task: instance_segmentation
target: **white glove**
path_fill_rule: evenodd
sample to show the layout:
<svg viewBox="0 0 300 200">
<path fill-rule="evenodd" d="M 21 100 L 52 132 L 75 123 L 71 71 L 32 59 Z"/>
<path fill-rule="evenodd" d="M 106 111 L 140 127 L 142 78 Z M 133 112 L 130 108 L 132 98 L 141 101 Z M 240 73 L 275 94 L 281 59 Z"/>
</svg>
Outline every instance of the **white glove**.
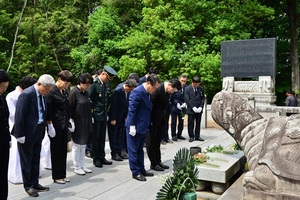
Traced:
<svg viewBox="0 0 300 200">
<path fill-rule="evenodd" d="M 181 110 L 182 108 L 178 102 L 177 105 L 177 109 Z"/>
<path fill-rule="evenodd" d="M 75 124 L 74 124 L 73 120 L 70 119 L 69 121 L 70 125 L 68 129 L 69 129 L 70 132 L 74 132 L 75 128 Z"/>
<path fill-rule="evenodd" d="M 26 143 L 25 142 L 25 136 L 18 138 L 16 138 L 17 142 L 21 143 L 22 144 Z"/>
<path fill-rule="evenodd" d="M 136 134 L 136 130 L 135 126 L 130 126 L 129 134 L 132 136 L 135 136 Z"/>
<path fill-rule="evenodd" d="M 187 108 L 187 104 L 185 103 L 184 102 L 181 106 L 181 108 Z"/>
<path fill-rule="evenodd" d="M 195 113 L 199 112 L 198 111 L 196 107 L 194 107 L 192 108 Z"/>
<path fill-rule="evenodd" d="M 53 125 L 54 124 L 48 124 L 48 134 L 51 138 L 55 137 L 56 133 L 54 128 Z"/>
<path fill-rule="evenodd" d="M 198 113 L 201 113 L 202 109 L 200 106 L 197 110 L 198 110 Z"/>
</svg>

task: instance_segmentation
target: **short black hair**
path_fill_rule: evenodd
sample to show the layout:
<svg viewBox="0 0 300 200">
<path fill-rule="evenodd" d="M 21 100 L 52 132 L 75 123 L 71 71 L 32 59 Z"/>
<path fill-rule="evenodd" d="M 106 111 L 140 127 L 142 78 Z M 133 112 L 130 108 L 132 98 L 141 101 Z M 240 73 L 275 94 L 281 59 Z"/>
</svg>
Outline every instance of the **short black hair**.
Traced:
<svg viewBox="0 0 300 200">
<path fill-rule="evenodd" d="M 37 80 L 34 78 L 30 76 L 26 76 L 22 77 L 19 81 L 19 85 L 18 83 L 19 87 L 20 87 L 24 90 L 25 89 L 36 83 Z"/>
<path fill-rule="evenodd" d="M 188 77 L 184 74 L 181 74 L 179 78 L 186 78 Z"/>
<path fill-rule="evenodd" d="M 10 82 L 10 76 L 6 70 L 2 69 L 0 69 L 0 83 L 5 82 Z"/>
<path fill-rule="evenodd" d="M 82 73 L 78 78 L 78 84 L 82 83 L 83 84 L 90 84 L 94 81 L 93 80 L 92 76 L 88 73 Z"/>
<path fill-rule="evenodd" d="M 102 69 L 98 69 L 100 70 L 96 70 L 96 74 L 99 75 L 105 70 Z"/>
<path fill-rule="evenodd" d="M 139 80 L 139 75 L 136 73 L 133 73 L 129 74 L 129 75 L 127 79 L 135 79 L 138 84 Z"/>
<path fill-rule="evenodd" d="M 159 74 L 159 73 L 158 69 L 154 67 L 151 67 L 149 68 L 147 73 L 152 74 Z"/>
<path fill-rule="evenodd" d="M 125 85 L 126 85 L 131 88 L 134 87 L 136 87 L 138 84 L 136 80 L 132 78 L 130 78 L 125 81 Z"/>
<path fill-rule="evenodd" d="M 200 83 L 200 78 L 197 76 L 193 76 L 192 78 L 192 82 L 195 83 Z"/>
<path fill-rule="evenodd" d="M 176 89 L 181 90 L 182 87 L 180 82 L 177 78 L 173 78 L 168 81 L 168 82 L 172 84 L 170 85 L 174 88 L 178 88 Z"/>
<path fill-rule="evenodd" d="M 64 70 L 60 72 L 59 72 L 57 76 L 62 80 L 64 81 L 71 82 L 72 82 L 73 78 L 73 74 L 69 71 L 68 70 Z"/>
<path fill-rule="evenodd" d="M 146 78 L 146 82 L 149 82 L 151 86 L 155 86 L 156 82 L 160 83 L 161 82 L 158 76 L 157 75 L 152 73 L 153 74 L 151 74 Z"/>
<path fill-rule="evenodd" d="M 295 95 L 295 92 L 292 90 L 287 90 L 286 93 L 290 94 Z"/>
</svg>

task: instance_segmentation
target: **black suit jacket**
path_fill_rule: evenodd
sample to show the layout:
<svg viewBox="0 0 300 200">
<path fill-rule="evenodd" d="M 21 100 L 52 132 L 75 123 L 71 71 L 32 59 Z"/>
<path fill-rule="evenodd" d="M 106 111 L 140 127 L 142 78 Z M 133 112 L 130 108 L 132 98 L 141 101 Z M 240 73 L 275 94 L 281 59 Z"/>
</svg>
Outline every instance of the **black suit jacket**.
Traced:
<svg viewBox="0 0 300 200">
<path fill-rule="evenodd" d="M 64 89 L 62 94 L 57 87 L 58 86 L 54 86 L 53 88 L 46 97 L 47 107 L 47 121 L 52 121 L 53 125 L 55 129 L 60 129 L 60 130 L 68 128 L 70 115 L 69 105 L 68 94 L 66 90 L 65 91 Z"/>
<path fill-rule="evenodd" d="M 15 118 L 15 122 L 14 127 L 12 131 L 12 134 L 17 138 L 19 138 L 25 136 L 25 142 L 31 142 L 34 138 L 34 134 L 37 127 L 39 118 L 38 109 L 38 101 L 35 88 L 34 89 L 34 84 L 26 89 L 21 93 L 19 97 L 16 105 Z M 46 102 L 44 105 L 47 106 Z M 46 107 L 45 110 L 47 110 Z"/>
<path fill-rule="evenodd" d="M 156 90 L 151 96 L 151 101 L 152 99 L 153 105 L 151 115 L 151 120 L 153 124 L 163 122 L 164 120 L 164 114 L 165 110 L 169 104 L 170 94 L 165 91 L 165 88 L 164 83 L 161 83 Z"/>
<path fill-rule="evenodd" d="M 0 133 L 0 143 L 1 145 L 5 144 L 7 147 L 10 140 L 11 140 L 10 136 L 8 120 L 9 116 L 9 112 L 6 100 L 4 96 L 2 94 L 0 97 L 0 128 L 1 126 Z"/>
<path fill-rule="evenodd" d="M 144 76 L 140 78 L 138 84 L 139 85 L 140 85 L 146 82 L 147 80 L 146 76 Z"/>
<path fill-rule="evenodd" d="M 171 111 L 173 113 L 177 113 L 177 114 L 181 113 L 181 109 L 180 111 L 177 107 L 177 103 L 179 103 L 181 105 L 185 102 L 184 97 L 184 93 L 186 86 L 183 86 L 181 90 L 179 90 L 176 92 L 172 93 L 170 97 Z"/>
<path fill-rule="evenodd" d="M 113 120 L 116 120 L 116 125 L 124 125 L 125 123 L 125 119 L 127 115 L 128 109 L 128 99 L 126 98 L 126 93 L 123 86 L 120 86 L 115 89 L 112 95 L 111 100 L 110 108 L 109 113 L 109 122 Z M 129 93 L 127 94 L 128 96 L 129 94 Z"/>
<path fill-rule="evenodd" d="M 187 105 L 187 112 L 188 114 L 192 114 L 196 113 L 191 109 L 194 107 L 201 107 L 203 110 L 205 99 L 205 97 L 203 88 L 200 86 L 196 88 L 196 94 L 192 85 L 190 85 L 185 88 L 184 99 Z"/>
</svg>

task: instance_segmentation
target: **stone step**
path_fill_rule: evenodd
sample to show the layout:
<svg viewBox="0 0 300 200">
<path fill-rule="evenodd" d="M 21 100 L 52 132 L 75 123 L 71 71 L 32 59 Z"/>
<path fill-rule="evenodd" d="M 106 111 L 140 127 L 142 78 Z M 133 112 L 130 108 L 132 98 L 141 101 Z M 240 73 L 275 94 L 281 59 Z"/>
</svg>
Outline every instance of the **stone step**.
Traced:
<svg viewBox="0 0 300 200">
<path fill-rule="evenodd" d="M 225 192 L 217 199 L 220 200 L 242 200 L 243 198 L 243 190 L 244 192 L 243 183 L 244 174 L 242 174 Z"/>
</svg>

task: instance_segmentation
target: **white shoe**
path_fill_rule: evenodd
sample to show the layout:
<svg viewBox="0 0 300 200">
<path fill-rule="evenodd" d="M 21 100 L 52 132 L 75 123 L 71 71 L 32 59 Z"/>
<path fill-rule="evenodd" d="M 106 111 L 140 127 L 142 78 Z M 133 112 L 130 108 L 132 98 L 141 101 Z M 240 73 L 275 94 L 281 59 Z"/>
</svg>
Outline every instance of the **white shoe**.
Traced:
<svg viewBox="0 0 300 200">
<path fill-rule="evenodd" d="M 92 170 L 89 169 L 85 167 L 83 167 L 82 170 L 86 173 L 92 173 Z"/>
<path fill-rule="evenodd" d="M 85 171 L 81 169 L 75 169 L 74 172 L 79 175 L 85 175 Z"/>
<path fill-rule="evenodd" d="M 66 178 L 62 179 L 66 182 L 70 182 L 70 180 Z"/>
</svg>

